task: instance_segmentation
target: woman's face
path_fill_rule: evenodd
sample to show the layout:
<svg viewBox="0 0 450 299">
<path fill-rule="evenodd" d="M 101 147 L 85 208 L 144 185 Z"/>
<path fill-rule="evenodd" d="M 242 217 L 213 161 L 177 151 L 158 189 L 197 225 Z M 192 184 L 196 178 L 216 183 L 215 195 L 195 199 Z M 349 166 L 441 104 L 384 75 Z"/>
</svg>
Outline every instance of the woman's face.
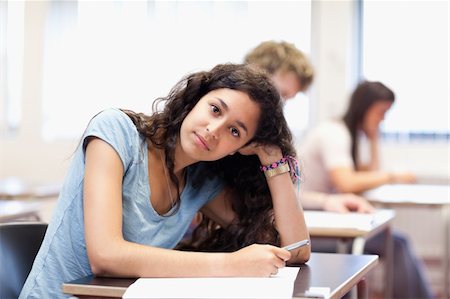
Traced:
<svg viewBox="0 0 450 299">
<path fill-rule="evenodd" d="M 182 124 L 180 132 L 180 138 L 181 150 L 188 159 L 200 161 L 213 161 L 235 152 L 252 139 L 256 131 L 260 115 L 260 109 L 258 104 L 250 99 L 246 93 L 235 90 L 223 88 L 212 91 L 203 96 L 186 117 Z"/>
<path fill-rule="evenodd" d="M 363 130 L 368 136 L 372 136 L 373 133 L 378 131 L 380 123 L 384 120 L 386 112 L 389 110 L 392 105 L 392 102 L 387 100 L 382 100 L 376 102 L 370 106 L 365 115 L 363 122 L 363 127 L 362 125 Z"/>
</svg>

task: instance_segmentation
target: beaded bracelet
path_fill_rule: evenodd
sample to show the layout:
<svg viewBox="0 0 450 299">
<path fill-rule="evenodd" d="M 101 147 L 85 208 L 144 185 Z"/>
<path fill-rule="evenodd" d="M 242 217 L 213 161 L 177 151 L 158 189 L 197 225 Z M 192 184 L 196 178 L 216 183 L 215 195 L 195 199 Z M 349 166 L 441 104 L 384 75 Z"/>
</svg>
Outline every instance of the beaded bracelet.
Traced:
<svg viewBox="0 0 450 299">
<path fill-rule="evenodd" d="M 269 178 L 283 173 L 290 172 L 291 179 L 294 183 L 298 183 L 300 179 L 300 173 L 298 163 L 295 157 L 291 156 L 286 156 L 281 159 L 269 165 L 260 166 L 261 171 L 264 172 L 265 176 Z"/>
<path fill-rule="evenodd" d="M 265 172 L 266 171 L 277 168 L 282 165 L 286 163 L 287 159 L 287 157 L 284 157 L 279 160 L 271 164 L 265 166 L 261 165 L 260 167 L 261 171 Z"/>
</svg>

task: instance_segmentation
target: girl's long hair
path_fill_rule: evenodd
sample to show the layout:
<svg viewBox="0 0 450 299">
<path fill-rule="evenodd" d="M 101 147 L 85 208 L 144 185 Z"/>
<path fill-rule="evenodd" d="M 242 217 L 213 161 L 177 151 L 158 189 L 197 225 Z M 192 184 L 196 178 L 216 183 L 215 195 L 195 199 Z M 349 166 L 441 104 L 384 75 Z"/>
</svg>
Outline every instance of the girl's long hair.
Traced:
<svg viewBox="0 0 450 299">
<path fill-rule="evenodd" d="M 343 117 L 343 120 L 350 133 L 352 142 L 351 151 L 354 167 L 357 167 L 358 147 L 359 140 L 358 138 L 358 134 L 367 112 L 373 104 L 379 101 L 388 101 L 395 102 L 395 96 L 393 91 L 380 82 L 362 81 L 356 88 L 352 94 L 350 99 L 350 103 L 346 112 Z"/>
<path fill-rule="evenodd" d="M 135 124 L 139 132 L 148 138 L 153 146 L 165 150 L 165 160 L 172 182 L 179 188 L 179 182 L 174 173 L 174 153 L 182 123 L 187 115 L 204 95 L 213 90 L 227 88 L 244 92 L 259 105 L 261 113 L 255 135 L 249 142 L 256 142 L 262 145 L 276 144 L 280 147 L 284 155 L 296 156 L 292 141 L 292 137 L 283 114 L 282 103 L 278 92 L 264 73 L 248 65 L 238 64 L 221 64 L 208 71 L 191 74 L 184 78 L 174 86 L 167 97 L 157 99 L 152 110 L 157 111 L 152 116 L 148 116 L 124 110 Z M 205 216 L 194 232 L 191 241 L 180 245 L 179 249 L 189 249 L 213 251 L 231 251 L 256 242 L 278 244 L 278 235 L 273 224 L 273 210 L 272 201 L 264 174 L 259 169 L 260 163 L 257 156 L 244 156 L 237 153 L 216 161 L 200 162 L 206 164 L 204 175 L 193 182 L 194 186 L 202 184 L 202 180 L 212 177 L 219 177 L 224 181 L 236 216 L 232 224 L 224 228 L 219 226 Z M 159 103 L 165 103 L 164 110 L 157 112 Z M 177 198 L 177 207 L 179 207 L 180 195 L 178 191 Z"/>
</svg>

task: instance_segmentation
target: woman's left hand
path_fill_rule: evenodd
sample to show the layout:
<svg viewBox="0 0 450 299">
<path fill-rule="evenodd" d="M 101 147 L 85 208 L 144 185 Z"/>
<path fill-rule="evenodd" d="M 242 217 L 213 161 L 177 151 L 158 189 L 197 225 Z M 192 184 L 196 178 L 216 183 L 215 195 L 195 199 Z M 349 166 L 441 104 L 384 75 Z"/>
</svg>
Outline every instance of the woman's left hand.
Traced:
<svg viewBox="0 0 450 299">
<path fill-rule="evenodd" d="M 257 155 L 262 165 L 265 165 L 270 164 L 279 160 L 282 158 L 282 152 L 280 148 L 278 146 L 274 145 L 261 145 L 256 143 L 252 143 L 244 147 L 239 150 L 239 153 L 243 155 Z"/>
</svg>

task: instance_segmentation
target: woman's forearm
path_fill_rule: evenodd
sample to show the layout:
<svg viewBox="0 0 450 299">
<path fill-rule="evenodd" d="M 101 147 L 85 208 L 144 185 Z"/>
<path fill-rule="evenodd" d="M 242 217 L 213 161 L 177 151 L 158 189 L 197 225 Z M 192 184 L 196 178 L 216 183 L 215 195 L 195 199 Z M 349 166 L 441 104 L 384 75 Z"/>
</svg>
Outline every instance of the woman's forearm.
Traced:
<svg viewBox="0 0 450 299">
<path fill-rule="evenodd" d="M 274 210 L 275 224 L 280 236 L 281 246 L 285 246 L 289 244 L 297 242 L 304 239 L 309 239 L 309 233 L 306 224 L 302 207 L 298 199 L 298 195 L 292 182 L 289 171 L 284 173 L 266 177 L 272 198 Z M 300 263 L 308 260 L 310 256 L 310 247 L 306 246 L 294 251 L 290 262 Z M 259 155 L 260 162 L 264 165 L 269 165 L 277 161 L 282 158 L 281 151 L 275 150 L 269 154 L 266 152 Z"/>
<path fill-rule="evenodd" d="M 233 276 L 232 267 L 227 267 L 226 260 L 227 253 L 207 253 L 180 251 L 147 246 L 122 240 L 118 240 L 112 244 L 105 245 L 102 251 L 90 256 L 91 266 L 94 274 L 108 276 L 133 277 L 194 277 L 217 276 Z"/>
</svg>

